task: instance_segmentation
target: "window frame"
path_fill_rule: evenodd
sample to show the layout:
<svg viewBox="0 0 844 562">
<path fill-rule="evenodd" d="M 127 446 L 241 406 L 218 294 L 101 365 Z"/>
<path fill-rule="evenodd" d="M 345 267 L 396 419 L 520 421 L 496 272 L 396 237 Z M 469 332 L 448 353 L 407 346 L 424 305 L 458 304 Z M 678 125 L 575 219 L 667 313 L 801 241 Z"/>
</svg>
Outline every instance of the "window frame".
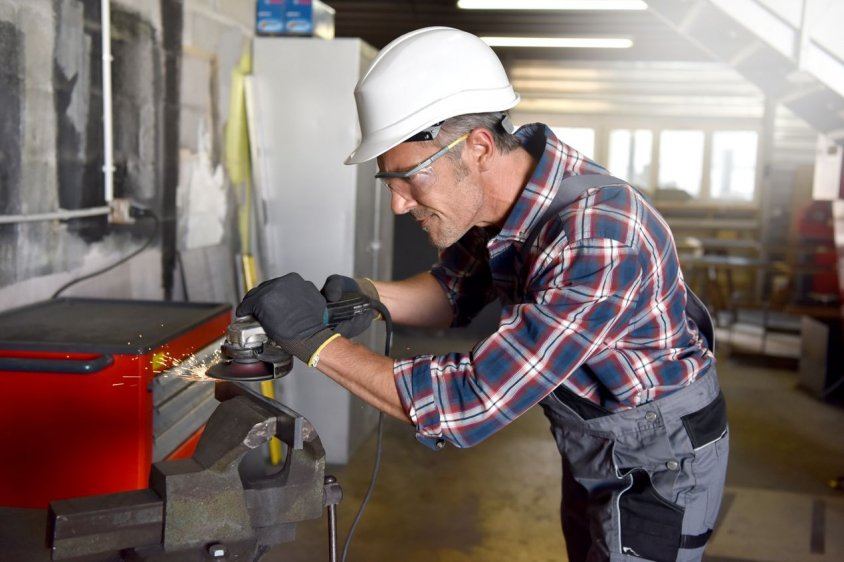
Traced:
<svg viewBox="0 0 844 562">
<path fill-rule="evenodd" d="M 763 162 L 764 140 L 763 123 L 761 119 L 747 118 L 722 119 L 706 118 L 698 119 L 687 117 L 642 117 L 617 115 L 563 114 L 531 113 L 516 113 L 513 120 L 520 124 L 535 122 L 543 122 L 552 127 L 566 127 L 591 128 L 595 130 L 595 160 L 599 163 L 608 163 L 609 149 L 609 136 L 611 130 L 650 130 L 652 134 L 650 184 L 644 189 L 652 195 L 658 184 L 660 139 L 662 130 L 698 130 L 704 132 L 703 159 L 703 169 L 700 194 L 697 198 L 691 200 L 690 204 L 708 206 L 715 204 L 727 204 L 760 209 L 764 175 Z M 711 174 L 713 133 L 723 131 L 749 131 L 757 133 L 756 160 L 756 170 L 752 200 L 747 201 L 732 201 L 711 196 Z"/>
<path fill-rule="evenodd" d="M 696 196 L 692 196 L 692 199 L 698 201 L 711 201 L 711 195 L 711 131 L 707 131 L 701 128 L 663 128 L 656 131 L 659 137 L 658 143 L 661 147 L 661 137 L 663 133 L 668 131 L 675 132 L 687 132 L 702 133 L 703 137 L 701 161 L 701 167 L 700 190 Z M 656 172 L 652 178 L 653 183 L 651 191 L 655 188 L 659 188 L 659 179 L 661 152 L 658 152 L 655 156 L 656 166 L 653 166 Z"/>
<path fill-rule="evenodd" d="M 707 133 L 708 137 L 707 141 L 709 145 L 709 168 L 706 174 L 709 176 L 708 189 L 708 201 L 742 204 L 751 203 L 757 203 L 759 195 L 760 183 L 760 177 L 764 171 L 760 169 L 760 163 L 762 155 L 761 150 L 762 136 L 760 131 L 755 129 L 735 129 L 737 128 L 725 129 L 720 128 L 711 130 Z M 712 151 L 714 135 L 723 132 L 752 132 L 756 134 L 756 155 L 754 169 L 754 178 L 753 193 L 750 201 L 722 198 L 713 198 L 711 194 L 712 186 L 712 180 L 711 176 L 712 170 Z"/>
</svg>

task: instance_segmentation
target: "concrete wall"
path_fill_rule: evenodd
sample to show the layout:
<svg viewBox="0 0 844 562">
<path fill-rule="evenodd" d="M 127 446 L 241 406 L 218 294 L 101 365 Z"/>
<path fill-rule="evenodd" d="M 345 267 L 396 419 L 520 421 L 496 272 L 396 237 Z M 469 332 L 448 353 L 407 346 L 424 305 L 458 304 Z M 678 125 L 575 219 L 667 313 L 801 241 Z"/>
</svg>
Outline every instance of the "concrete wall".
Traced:
<svg viewBox="0 0 844 562">
<path fill-rule="evenodd" d="M 141 255 L 108 274 L 77 285 L 65 294 L 141 298 L 184 297 L 181 279 L 173 274 L 180 256 L 221 274 L 222 282 L 207 283 L 207 272 L 192 277 L 206 280 L 191 298 L 198 300 L 232 300 L 236 297 L 232 266 L 233 238 L 222 225 L 231 217 L 231 189 L 220 161 L 228 109 L 228 95 L 231 71 L 251 42 L 255 0 L 112 0 L 112 24 L 116 195 L 129 197 L 156 210 L 162 220 L 155 243 Z M 100 0 L 0 0 L 0 133 L 0 214 L 34 213 L 97 206 L 103 203 L 100 42 Z M 0 310 L 46 298 L 64 282 L 113 262 L 139 246 L 151 231 L 148 221 L 131 227 L 109 225 L 101 218 L 0 226 Z"/>
<path fill-rule="evenodd" d="M 229 226 L 236 224 L 234 213 L 235 194 L 223 167 L 225 129 L 228 119 L 232 73 L 244 55 L 251 53 L 255 12 L 255 0 L 185 0 L 181 65 L 179 123 L 179 187 L 177 205 L 179 220 L 176 240 L 186 278 L 173 293 L 178 296 L 180 288 L 186 290 L 191 300 L 239 302 L 233 257 L 237 249 L 237 241 Z"/>
</svg>

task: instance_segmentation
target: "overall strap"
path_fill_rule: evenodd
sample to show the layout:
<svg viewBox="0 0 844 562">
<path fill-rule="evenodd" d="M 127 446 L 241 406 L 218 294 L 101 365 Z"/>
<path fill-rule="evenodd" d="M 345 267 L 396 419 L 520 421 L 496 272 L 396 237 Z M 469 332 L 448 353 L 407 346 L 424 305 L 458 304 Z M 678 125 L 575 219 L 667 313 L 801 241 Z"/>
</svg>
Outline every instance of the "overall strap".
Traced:
<svg viewBox="0 0 844 562">
<path fill-rule="evenodd" d="M 554 219 L 566 207 L 575 201 L 587 191 L 593 188 L 617 185 L 628 185 L 628 182 L 612 176 L 599 174 L 583 174 L 570 176 L 561 181 L 554 198 L 544 213 L 535 223 L 521 247 L 521 263 L 526 263 L 530 248 L 535 241 L 543 225 Z"/>
<path fill-rule="evenodd" d="M 540 218 L 536 221 L 522 245 L 520 255 L 522 264 L 526 264 L 530 249 L 545 224 L 558 217 L 562 209 L 574 202 L 588 190 L 594 188 L 621 185 L 630 185 L 627 181 L 605 174 L 581 174 L 567 177 L 561 181 L 554 199 Z M 687 302 L 685 311 L 687 316 L 693 320 L 705 338 L 709 350 L 714 352 L 714 326 L 709 312 L 699 297 L 694 293 L 690 287 L 686 286 Z M 523 279 L 526 287 L 527 279 Z"/>
</svg>

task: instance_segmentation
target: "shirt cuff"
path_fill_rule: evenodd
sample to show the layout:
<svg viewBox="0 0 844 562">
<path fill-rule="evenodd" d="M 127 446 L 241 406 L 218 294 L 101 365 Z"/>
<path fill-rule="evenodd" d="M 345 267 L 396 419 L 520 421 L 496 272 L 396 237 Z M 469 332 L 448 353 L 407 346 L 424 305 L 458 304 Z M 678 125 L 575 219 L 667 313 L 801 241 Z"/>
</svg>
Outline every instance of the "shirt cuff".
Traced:
<svg viewBox="0 0 844 562">
<path fill-rule="evenodd" d="M 393 368 L 395 382 L 402 407 L 417 428 L 416 437 L 422 444 L 434 450 L 440 450 L 446 445 L 442 435 L 439 410 L 434 398 L 430 367 L 433 356 L 429 355 L 424 355 L 409 359 L 403 359 L 395 360 Z"/>
</svg>

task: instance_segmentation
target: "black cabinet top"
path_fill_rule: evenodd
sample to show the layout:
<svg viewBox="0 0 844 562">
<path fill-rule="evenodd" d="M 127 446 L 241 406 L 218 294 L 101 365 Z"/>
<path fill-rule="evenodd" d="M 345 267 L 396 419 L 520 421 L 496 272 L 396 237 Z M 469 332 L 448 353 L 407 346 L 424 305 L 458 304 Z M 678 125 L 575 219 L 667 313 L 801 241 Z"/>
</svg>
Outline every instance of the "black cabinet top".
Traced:
<svg viewBox="0 0 844 562">
<path fill-rule="evenodd" d="M 22 349 L 50 351 L 73 351 L 83 353 L 110 353 L 143 354 L 168 342 L 214 317 L 231 310 L 228 304 L 74 298 L 61 298 L 41 302 L 0 313 L 0 349 Z"/>
</svg>

